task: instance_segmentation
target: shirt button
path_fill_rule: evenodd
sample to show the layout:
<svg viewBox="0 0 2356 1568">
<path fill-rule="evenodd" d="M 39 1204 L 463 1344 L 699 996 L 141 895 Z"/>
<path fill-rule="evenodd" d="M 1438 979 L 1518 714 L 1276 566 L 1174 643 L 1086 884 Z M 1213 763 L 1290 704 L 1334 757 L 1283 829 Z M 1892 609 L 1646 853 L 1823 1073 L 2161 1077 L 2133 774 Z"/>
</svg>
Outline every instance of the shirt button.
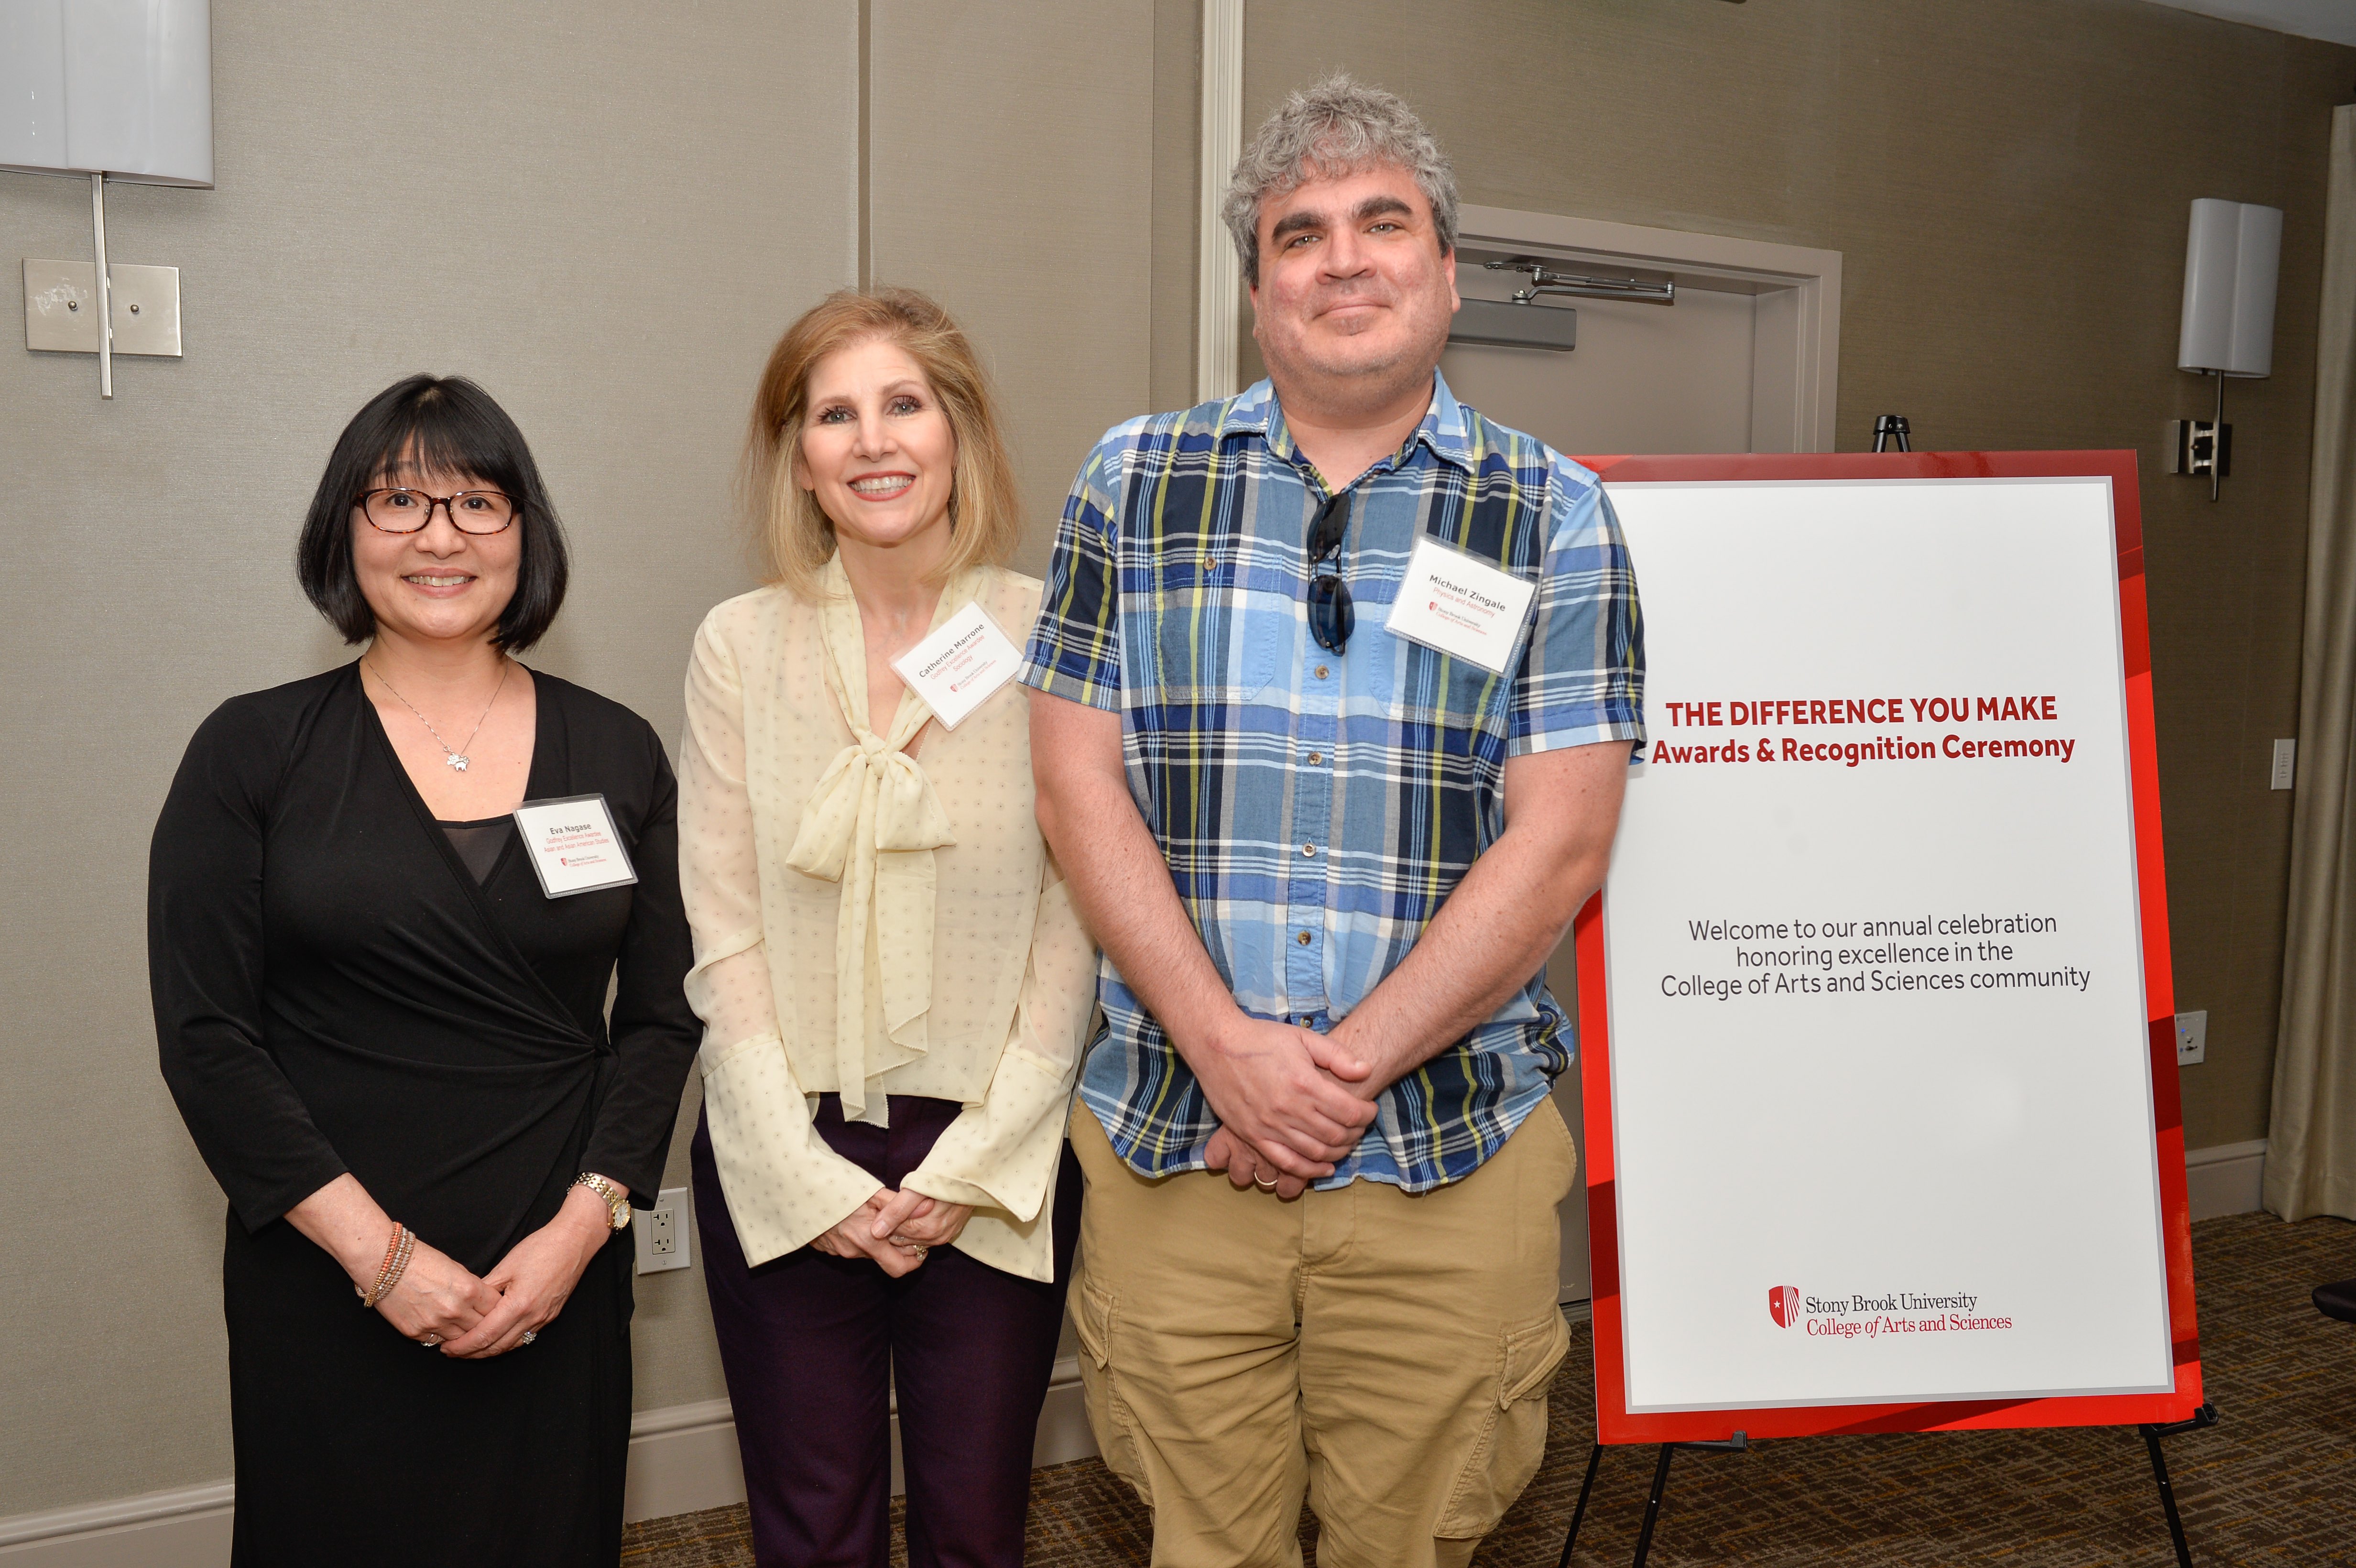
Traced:
<svg viewBox="0 0 2356 1568">
<path fill-rule="evenodd" d="M 1304 857 L 1313 857 L 1316 851 L 1313 844 L 1306 844 L 1301 845 L 1301 852 Z"/>
<path fill-rule="evenodd" d="M 1329 674 L 1329 667 L 1324 665 L 1320 665 L 1314 667 L 1314 677 L 1322 680 L 1327 678 Z"/>
<path fill-rule="evenodd" d="M 1312 765 L 1319 765 L 1323 763 L 1322 752 L 1312 752 L 1308 754 L 1307 763 Z"/>
<path fill-rule="evenodd" d="M 1306 946 L 1312 943 L 1312 934 L 1307 931 L 1301 931 L 1297 935 L 1296 939 L 1299 944 Z"/>
</svg>

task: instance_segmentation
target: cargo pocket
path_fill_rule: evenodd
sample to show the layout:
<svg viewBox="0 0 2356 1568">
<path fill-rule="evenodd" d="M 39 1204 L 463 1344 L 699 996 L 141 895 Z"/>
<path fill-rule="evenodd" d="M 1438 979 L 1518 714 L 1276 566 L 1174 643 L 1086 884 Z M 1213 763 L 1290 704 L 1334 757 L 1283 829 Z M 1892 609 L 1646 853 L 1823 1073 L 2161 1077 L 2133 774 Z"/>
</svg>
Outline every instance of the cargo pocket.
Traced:
<svg viewBox="0 0 2356 1568">
<path fill-rule="evenodd" d="M 1132 1415 L 1119 1395 L 1117 1375 L 1111 1362 L 1111 1348 L 1118 1314 L 1118 1296 L 1099 1291 L 1083 1271 L 1070 1297 L 1076 1331 L 1081 1347 L 1080 1368 L 1089 1422 L 1107 1468 L 1131 1488 L 1150 1509 L 1153 1503 L 1140 1455 Z"/>
<path fill-rule="evenodd" d="M 1497 1380 L 1469 1453 L 1434 1526 L 1433 1534 L 1440 1539 L 1473 1539 L 1488 1534 L 1535 1475 L 1543 1457 L 1547 1433 L 1547 1389 L 1569 1346 L 1569 1327 L 1558 1308 L 1543 1316 L 1502 1330 Z"/>
</svg>

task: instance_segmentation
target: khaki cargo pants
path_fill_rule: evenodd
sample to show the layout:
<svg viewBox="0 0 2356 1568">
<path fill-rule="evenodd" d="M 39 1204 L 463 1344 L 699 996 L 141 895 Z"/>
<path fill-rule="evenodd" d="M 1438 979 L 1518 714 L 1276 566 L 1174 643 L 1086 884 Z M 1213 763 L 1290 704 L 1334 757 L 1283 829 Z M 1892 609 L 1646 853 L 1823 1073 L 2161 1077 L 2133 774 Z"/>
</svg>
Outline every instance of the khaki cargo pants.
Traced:
<svg viewBox="0 0 2356 1568">
<path fill-rule="evenodd" d="M 1304 1493 L 1320 1521 L 1319 1568 L 1460 1568 L 1534 1475 L 1544 1452 L 1547 1384 L 1568 1345 L 1558 1305 L 1558 1206 L 1577 1167 L 1573 1141 L 1549 1099 L 1469 1179 L 1419 1195 L 1369 1180 L 1285 1202 L 1205 1171 L 1147 1180 L 1123 1165 L 1086 1104 L 1076 1106 L 1070 1135 L 1087 1182 L 1071 1304 L 1091 1423 L 1106 1462 L 1154 1510 L 1153 1568 L 1299 1568 L 1296 1525 Z"/>
</svg>

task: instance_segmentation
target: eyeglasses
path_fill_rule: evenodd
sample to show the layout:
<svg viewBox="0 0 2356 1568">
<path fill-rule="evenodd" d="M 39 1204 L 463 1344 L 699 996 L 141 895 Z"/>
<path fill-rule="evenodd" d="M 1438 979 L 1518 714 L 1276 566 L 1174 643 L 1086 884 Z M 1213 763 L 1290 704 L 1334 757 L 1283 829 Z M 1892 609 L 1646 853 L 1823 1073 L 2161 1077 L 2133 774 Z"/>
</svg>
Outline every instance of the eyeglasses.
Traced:
<svg viewBox="0 0 2356 1568">
<path fill-rule="evenodd" d="M 1312 578 L 1308 586 L 1307 600 L 1312 635 L 1321 647 L 1338 654 L 1344 649 L 1355 625 L 1355 611 L 1349 589 L 1338 573 L 1338 567 Z M 1309 565 L 1313 571 L 1328 556 L 1337 556 L 1349 522 L 1347 493 L 1333 496 L 1323 505 L 1310 531 L 1307 547 Z"/>
<path fill-rule="evenodd" d="M 415 534 L 429 526 L 435 507 L 445 509 L 455 528 L 468 535 L 488 535 L 502 531 L 513 523 L 518 509 L 509 496 L 496 490 L 467 490 L 444 497 L 406 488 L 384 488 L 365 492 L 359 501 L 367 521 L 380 531 L 398 535 Z"/>
</svg>

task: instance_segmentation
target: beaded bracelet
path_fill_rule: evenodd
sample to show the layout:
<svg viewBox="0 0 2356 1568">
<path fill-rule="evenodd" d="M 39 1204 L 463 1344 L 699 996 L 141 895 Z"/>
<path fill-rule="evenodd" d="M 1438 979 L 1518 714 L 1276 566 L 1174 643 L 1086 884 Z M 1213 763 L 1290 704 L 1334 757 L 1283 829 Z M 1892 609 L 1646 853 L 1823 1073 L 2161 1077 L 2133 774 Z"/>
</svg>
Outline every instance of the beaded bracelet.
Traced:
<svg viewBox="0 0 2356 1568">
<path fill-rule="evenodd" d="M 405 1225 L 396 1222 L 395 1232 L 372 1287 L 366 1290 L 354 1286 L 365 1308 L 372 1309 L 398 1282 L 404 1272 L 414 1248 L 416 1237 Z"/>
<path fill-rule="evenodd" d="M 399 1247 L 389 1272 L 381 1275 L 368 1304 L 371 1307 L 386 1296 L 404 1275 L 416 1243 L 415 1234 L 404 1226 L 402 1230 Z"/>
<path fill-rule="evenodd" d="M 416 1242 L 415 1233 L 403 1227 L 400 1247 L 390 1272 L 380 1280 L 374 1293 L 378 1301 L 383 1299 L 402 1278 L 412 1257 Z"/>
</svg>

